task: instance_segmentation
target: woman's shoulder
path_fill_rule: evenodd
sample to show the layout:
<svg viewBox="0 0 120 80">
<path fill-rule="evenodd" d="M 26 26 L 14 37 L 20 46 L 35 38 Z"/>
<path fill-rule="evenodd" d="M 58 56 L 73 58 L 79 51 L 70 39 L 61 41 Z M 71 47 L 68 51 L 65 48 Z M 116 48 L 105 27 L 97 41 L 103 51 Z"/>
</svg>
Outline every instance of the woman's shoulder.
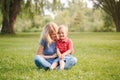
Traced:
<svg viewBox="0 0 120 80">
<path fill-rule="evenodd" d="M 43 45 L 47 43 L 46 42 L 44 39 L 41 39 L 39 43 Z"/>
<path fill-rule="evenodd" d="M 45 43 L 45 40 L 43 38 L 39 41 L 42 42 L 44 41 Z"/>
</svg>

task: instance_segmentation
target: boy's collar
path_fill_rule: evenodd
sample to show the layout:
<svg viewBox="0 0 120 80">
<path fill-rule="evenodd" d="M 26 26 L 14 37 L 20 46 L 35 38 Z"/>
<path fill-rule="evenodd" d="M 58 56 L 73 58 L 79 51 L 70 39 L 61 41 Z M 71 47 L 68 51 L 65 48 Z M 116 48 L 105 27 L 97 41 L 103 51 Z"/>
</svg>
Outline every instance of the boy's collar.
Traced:
<svg viewBox="0 0 120 80">
<path fill-rule="evenodd" d="M 63 42 L 67 42 L 68 38 L 66 38 L 63 40 L 59 39 L 59 41 Z"/>
</svg>

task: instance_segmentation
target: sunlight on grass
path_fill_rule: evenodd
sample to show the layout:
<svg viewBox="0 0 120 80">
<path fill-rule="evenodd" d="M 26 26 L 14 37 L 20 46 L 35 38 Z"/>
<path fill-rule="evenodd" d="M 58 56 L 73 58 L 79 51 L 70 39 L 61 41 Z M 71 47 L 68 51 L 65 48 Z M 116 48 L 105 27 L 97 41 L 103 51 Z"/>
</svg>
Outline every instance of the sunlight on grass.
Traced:
<svg viewBox="0 0 120 80">
<path fill-rule="evenodd" d="M 5 35 L 0 35 L 0 79 L 3 80 L 54 80 L 52 79 L 57 80 L 119 80 L 120 78 L 120 33 L 94 33 L 90 32 L 92 33 L 70 33 L 69 36 L 73 41 L 75 52 L 73 55 L 77 57 L 78 61 L 78 62 L 75 66 L 68 70 L 62 70 L 64 71 L 57 70 L 49 71 L 51 70 L 45 71 L 46 70 L 36 68 L 36 67 L 33 61 L 34 55 L 36 54 L 36 50 L 38 46 L 39 40 L 39 33 L 18 33 L 15 35 L 9 35 L 11 36 Z"/>
</svg>

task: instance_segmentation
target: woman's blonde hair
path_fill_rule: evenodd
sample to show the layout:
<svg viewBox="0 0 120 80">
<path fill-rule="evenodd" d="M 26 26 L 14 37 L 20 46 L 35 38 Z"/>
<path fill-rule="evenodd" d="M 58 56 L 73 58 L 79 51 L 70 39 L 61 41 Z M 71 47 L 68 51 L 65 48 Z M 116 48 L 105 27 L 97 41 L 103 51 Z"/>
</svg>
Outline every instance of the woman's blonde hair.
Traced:
<svg viewBox="0 0 120 80">
<path fill-rule="evenodd" d="M 47 43 L 48 47 L 53 41 L 50 36 L 50 34 L 54 33 L 55 31 L 57 33 L 58 32 L 58 28 L 57 24 L 53 22 L 49 22 L 45 27 L 44 25 L 43 32 L 42 30 L 40 40 L 44 39 Z"/>
</svg>

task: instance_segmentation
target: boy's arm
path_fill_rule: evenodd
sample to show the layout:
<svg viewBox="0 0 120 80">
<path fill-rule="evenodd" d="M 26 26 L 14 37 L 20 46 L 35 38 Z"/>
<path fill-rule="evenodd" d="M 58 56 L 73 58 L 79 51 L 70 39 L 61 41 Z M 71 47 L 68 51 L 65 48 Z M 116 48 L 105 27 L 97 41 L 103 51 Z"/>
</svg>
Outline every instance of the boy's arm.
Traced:
<svg viewBox="0 0 120 80">
<path fill-rule="evenodd" d="M 68 50 L 62 54 L 62 58 L 63 57 L 71 53 L 73 51 L 70 49 Z"/>
<path fill-rule="evenodd" d="M 68 45 L 68 50 L 63 53 L 62 55 L 64 58 L 64 56 L 69 54 L 73 54 L 74 50 L 73 48 L 73 44 L 71 40 L 70 41 Z"/>
<path fill-rule="evenodd" d="M 61 54 L 58 48 L 57 49 L 57 54 L 59 58 L 61 58 Z"/>
<path fill-rule="evenodd" d="M 71 40 L 70 39 L 71 43 L 71 54 L 75 53 L 74 52 L 73 44 Z"/>
</svg>

